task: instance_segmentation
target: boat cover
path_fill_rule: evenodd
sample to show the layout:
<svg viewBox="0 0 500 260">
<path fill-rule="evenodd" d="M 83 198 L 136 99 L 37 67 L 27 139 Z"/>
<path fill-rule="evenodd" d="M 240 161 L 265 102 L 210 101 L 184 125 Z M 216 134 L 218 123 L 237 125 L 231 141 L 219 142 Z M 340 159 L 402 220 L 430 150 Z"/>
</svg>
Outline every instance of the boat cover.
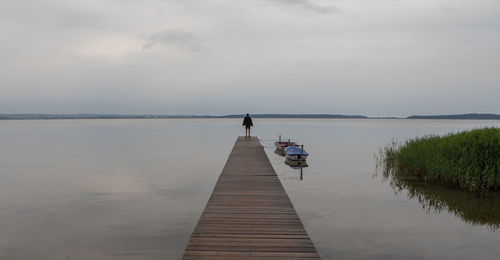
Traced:
<svg viewBox="0 0 500 260">
<path fill-rule="evenodd" d="M 299 155 L 303 154 L 304 155 L 308 155 L 308 154 L 304 149 L 302 153 L 302 148 L 301 148 L 297 146 L 287 146 L 289 147 L 285 148 L 285 153 L 288 155 Z"/>
</svg>

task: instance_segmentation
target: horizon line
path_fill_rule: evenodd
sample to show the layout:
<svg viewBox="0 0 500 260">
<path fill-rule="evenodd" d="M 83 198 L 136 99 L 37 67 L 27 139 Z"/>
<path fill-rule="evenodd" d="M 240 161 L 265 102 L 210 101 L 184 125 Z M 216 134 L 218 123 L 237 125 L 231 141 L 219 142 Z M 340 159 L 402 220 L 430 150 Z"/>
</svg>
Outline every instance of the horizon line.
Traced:
<svg viewBox="0 0 500 260">
<path fill-rule="evenodd" d="M 238 114 L 213 115 L 207 114 L 204 115 L 196 114 L 128 114 L 106 113 L 0 113 L 0 120 L 17 119 L 114 119 L 112 118 L 121 119 L 128 119 L 168 118 L 215 118 L 237 118 L 244 117 L 246 113 Z M 488 113 L 445 114 L 423 115 L 399 116 L 368 116 L 356 114 L 341 114 L 319 113 L 301 113 L 297 114 L 293 113 L 258 113 L 250 115 L 255 118 L 299 118 L 336 119 L 481 119 L 488 120 L 495 119 L 500 120 L 500 114 Z"/>
</svg>

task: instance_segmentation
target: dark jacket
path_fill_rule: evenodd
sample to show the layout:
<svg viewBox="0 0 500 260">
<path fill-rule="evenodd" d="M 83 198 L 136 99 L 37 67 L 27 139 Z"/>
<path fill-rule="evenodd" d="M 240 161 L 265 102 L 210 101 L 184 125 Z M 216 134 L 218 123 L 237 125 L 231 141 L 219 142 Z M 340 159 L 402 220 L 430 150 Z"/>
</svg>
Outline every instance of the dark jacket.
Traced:
<svg viewBox="0 0 500 260">
<path fill-rule="evenodd" d="M 249 117 L 251 116 L 246 116 L 243 121 L 243 124 L 242 125 L 247 127 L 252 126 L 253 126 L 253 123 L 251 118 Z"/>
</svg>

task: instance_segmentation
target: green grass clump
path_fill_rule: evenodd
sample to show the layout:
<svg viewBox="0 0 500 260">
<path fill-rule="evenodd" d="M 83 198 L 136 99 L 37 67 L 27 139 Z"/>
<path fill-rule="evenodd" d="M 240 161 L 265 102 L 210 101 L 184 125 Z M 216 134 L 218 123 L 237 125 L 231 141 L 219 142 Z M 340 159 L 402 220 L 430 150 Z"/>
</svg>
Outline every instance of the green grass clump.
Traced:
<svg viewBox="0 0 500 260">
<path fill-rule="evenodd" d="M 384 151 L 385 159 L 385 166 L 391 168 L 391 174 L 402 176 L 415 176 L 423 178 L 423 180 L 456 185 L 473 192 L 486 192 L 490 190 L 498 190 L 500 186 L 500 128 L 485 128 L 451 134 L 444 136 L 429 136 L 411 139 L 402 144 L 394 144 L 386 147 Z"/>
</svg>

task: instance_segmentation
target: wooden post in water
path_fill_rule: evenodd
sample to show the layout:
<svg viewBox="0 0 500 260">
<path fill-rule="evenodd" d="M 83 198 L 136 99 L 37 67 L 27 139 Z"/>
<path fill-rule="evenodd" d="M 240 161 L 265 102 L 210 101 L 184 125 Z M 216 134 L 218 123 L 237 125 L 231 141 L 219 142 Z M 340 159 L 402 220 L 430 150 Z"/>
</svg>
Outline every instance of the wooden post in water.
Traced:
<svg viewBox="0 0 500 260">
<path fill-rule="evenodd" d="M 304 158 L 303 160 L 304 152 L 303 154 L 304 148 L 303 150 L 304 145 L 301 145 L 301 154 L 300 169 L 300 176 L 299 180 L 303 180 L 303 168 Z"/>
</svg>

